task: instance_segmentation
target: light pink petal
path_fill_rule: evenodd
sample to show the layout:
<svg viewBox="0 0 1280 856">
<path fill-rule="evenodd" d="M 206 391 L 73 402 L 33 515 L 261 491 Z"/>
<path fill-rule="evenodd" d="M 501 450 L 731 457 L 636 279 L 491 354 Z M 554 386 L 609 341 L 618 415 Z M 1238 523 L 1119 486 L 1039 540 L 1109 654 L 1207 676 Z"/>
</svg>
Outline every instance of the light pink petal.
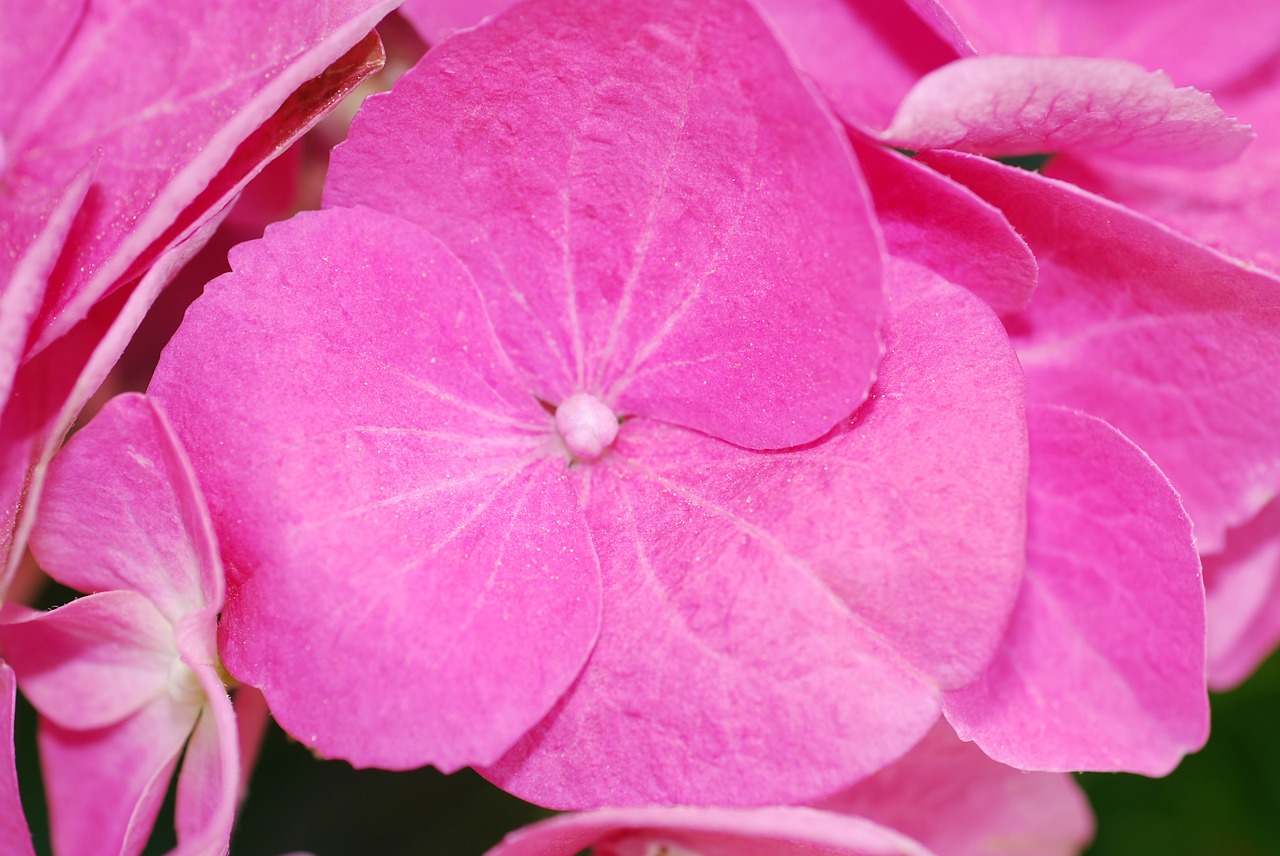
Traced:
<svg viewBox="0 0 1280 856">
<path fill-rule="evenodd" d="M 648 808 L 612 809 L 559 816 L 513 832 L 485 856 L 574 856 L 589 848 L 597 856 L 647 856 L 651 854 L 721 856 L 929 856 L 929 851 L 903 835 L 867 820 L 799 807 L 748 809 Z"/>
<path fill-rule="evenodd" d="M 1189 752 L 1201 747 L 1208 734 L 1208 701 L 1205 683 L 1203 586 L 1188 519 L 1166 478 L 1138 448 L 1103 420 L 1063 408 L 1039 407 L 1028 410 L 1031 444 L 1026 580 L 1005 641 L 983 678 L 946 696 L 946 715 L 962 739 L 976 741 L 992 758 L 1024 770 L 1117 770 L 1164 776 Z"/>
<path fill-rule="evenodd" d="M 1183 170 L 1170 167 L 1114 164 L 1098 159 L 1061 158 L 1050 163 L 1046 172 L 1142 212 L 1202 242 L 1276 274 L 1280 274 L 1280 160 L 1280 56 L 1259 73 L 1230 89 L 1214 91 L 1215 97 L 1224 108 L 1251 125 L 1258 137 L 1239 159 L 1190 179 Z"/>
<path fill-rule="evenodd" d="M 69 332 L 23 364 L 0 422 L 0 559 L 0 584 L 13 574 L 24 550 L 43 480 L 44 468 L 80 410 L 118 358 L 164 284 L 206 243 L 226 214 L 231 201 L 268 159 L 283 150 L 381 64 L 381 45 L 373 32 L 312 80 L 300 87 L 268 120 L 249 135 L 169 231 L 167 248 L 152 246 L 138 269 L 151 265 L 139 281 L 116 290 L 87 313 Z"/>
<path fill-rule="evenodd" d="M 159 292 L 177 270 L 190 260 L 221 221 L 221 214 L 209 220 L 187 240 L 162 254 L 146 275 L 129 289 L 119 289 L 103 301 L 71 332 L 21 366 L 15 380 L 14 393 L 0 415 L 0 560 L 0 592 L 5 588 L 21 560 L 35 517 L 33 510 L 38 505 L 47 466 L 82 407 L 106 377 Z"/>
<path fill-rule="evenodd" d="M 62 252 L 73 218 L 83 203 L 99 159 L 95 158 L 70 180 L 66 191 L 46 217 L 40 230 L 25 248 L 10 246 L 5 238 L 0 238 L 0 247 L 7 251 L 0 263 L 0 277 L 8 276 L 0 296 L 0 402 L 8 401 L 19 365 L 24 355 L 31 326 L 42 304 L 48 280 L 58 256 Z M 0 224 L 0 232 L 7 232 L 7 226 Z"/>
<path fill-rule="evenodd" d="M 1051 54 L 1105 57 L 1131 60 L 1151 70 L 1163 69 L 1179 81 L 1207 88 L 1217 88 L 1270 58 L 1276 50 L 1276 33 L 1280 31 L 1280 6 L 1270 0 L 1235 0 L 1229 4 L 1211 0 L 1055 0 L 945 0 L 946 10 L 976 47 L 984 53 Z M 944 33 L 949 24 L 939 21 Z"/>
<path fill-rule="evenodd" d="M 49 811 L 54 852 L 90 856 L 137 856 L 148 840 L 183 746 L 196 723 L 200 706 L 176 704 L 165 696 L 116 725 L 92 731 L 65 731 L 47 720 L 41 720 L 38 739 Z"/>
<path fill-rule="evenodd" d="M 435 45 L 454 32 L 472 27 L 513 5 L 516 0 L 407 0 L 397 9 L 428 44 Z"/>
<path fill-rule="evenodd" d="M 935 719 L 939 689 L 960 687 L 980 672 L 998 643 L 1021 578 L 1026 469 L 1022 377 L 997 320 L 979 300 L 923 271 L 905 266 L 896 270 L 884 335 L 889 348 L 870 402 L 823 441 L 797 452 L 757 453 L 645 419 L 628 420 L 611 452 L 594 464 L 575 469 L 605 576 L 605 618 L 599 643 L 580 679 L 559 707 L 487 775 L 513 793 L 543 805 L 583 807 L 622 803 L 763 804 L 811 799 L 874 771 L 910 748 Z"/>
<path fill-rule="evenodd" d="M 392 93 L 369 100 L 333 159 L 325 205 L 368 205 L 424 225 L 467 264 L 479 284 L 501 340 L 540 395 L 555 404 L 576 392 L 592 393 L 620 412 L 668 420 L 753 448 L 785 447 L 816 439 L 857 406 L 869 385 L 880 350 L 875 334 L 880 304 L 879 244 L 848 141 L 796 72 L 770 31 L 742 0 L 680 0 L 658 4 L 571 0 L 521 4 L 486 25 L 449 39 L 400 80 Z"/>
<path fill-rule="evenodd" d="M 115 0 L 92 4 L 52 74 L 17 119 L 10 142 L 10 178 L 57 190 L 98 146 L 105 153 L 97 176 L 98 204 L 87 209 L 77 225 L 78 240 L 62 266 L 54 301 L 45 310 L 35 348 L 42 348 L 81 319 L 89 307 L 126 276 L 153 243 L 172 241 L 175 221 L 194 222 L 221 206 L 190 213 L 187 208 L 233 157 L 239 145 L 268 120 L 291 95 L 356 44 L 395 4 L 394 0 L 332 0 L 320 16 L 311 0 L 252 0 L 215 4 L 192 0 L 144 5 Z"/>
<path fill-rule="evenodd" d="M 1189 166 L 1210 166 L 1237 158 L 1253 138 L 1249 129 L 1224 114 L 1209 95 L 1191 87 L 1176 88 L 1168 76 L 1126 61 L 1070 57 L 978 56 L 961 59 L 927 75 L 905 97 L 882 139 L 894 145 L 916 150 L 945 148 L 997 157 L 1059 152 L 1102 153 L 1112 158 Z"/>
<path fill-rule="evenodd" d="M 929 267 L 950 282 L 963 286 L 985 300 L 999 315 L 1025 308 L 1035 286 L 1037 271 L 1033 254 L 999 211 L 962 186 L 904 156 L 877 145 L 856 132 L 851 137 L 872 196 L 889 254 Z"/>
<path fill-rule="evenodd" d="M 1046 773 L 1027 773 L 991 760 L 975 744 L 960 742 L 947 724 L 942 721 L 902 759 L 846 791 L 817 803 L 818 808 L 862 816 L 913 837 L 941 856 L 1072 856 L 1081 852 L 1094 834 L 1093 816 L 1087 798 L 1069 775 Z"/>
<path fill-rule="evenodd" d="M 202 666 L 196 670 L 207 699 L 185 751 L 178 781 L 176 807 L 177 846 L 172 853 L 177 856 L 225 853 L 228 848 L 240 786 L 240 769 L 236 716 L 225 689 L 213 669 Z"/>
<path fill-rule="evenodd" d="M 1034 173 L 960 155 L 933 154 L 927 160 L 1001 208 L 1035 253 L 1040 265 L 1038 290 L 1026 313 L 1009 325 L 1028 377 L 1028 393 L 1033 400 L 1072 407 L 1103 418 L 1140 446 L 1172 481 L 1194 522 L 1197 542 L 1203 552 L 1221 550 L 1224 530 L 1250 520 L 1280 488 L 1280 394 L 1275 355 L 1280 353 L 1280 288 L 1274 278 L 1253 272 L 1122 207 Z"/>
<path fill-rule="evenodd" d="M 14 742 L 14 721 L 17 683 L 13 671 L 4 661 L 0 659 L 0 843 L 0 848 L 6 856 L 34 856 L 34 850 L 21 801 L 15 765 Z"/>
<path fill-rule="evenodd" d="M 926 9 L 920 15 L 910 7 L 923 4 L 898 0 L 756 0 L 794 56 L 797 65 L 815 80 L 843 120 L 878 130 L 887 126 L 898 104 L 920 77 L 960 56 L 972 53 L 937 35 L 925 21 L 938 9 Z"/>
<path fill-rule="evenodd" d="M 594 641 L 599 619 L 598 567 L 566 475 L 567 459 L 556 450 L 551 417 L 519 382 L 495 339 L 469 273 L 430 235 L 407 223 L 364 208 L 299 215 L 232 253 L 233 273 L 211 283 L 164 354 L 150 390 L 169 413 L 201 478 L 232 575 L 222 626 L 222 656 L 237 679 L 261 687 L 281 725 L 317 751 L 365 765 L 450 768 L 492 760 L 540 718 L 578 673 Z"/>
<path fill-rule="evenodd" d="M 186 456 L 158 406 L 139 394 L 127 394 L 112 399 L 86 428 L 76 434 L 51 463 L 30 548 L 43 569 L 59 582 L 85 592 L 127 590 L 142 594 L 173 624 L 183 614 L 222 603 L 222 568 L 208 515 Z"/>
<path fill-rule="evenodd" d="M 1256 518 L 1228 532 L 1224 551 L 1203 557 L 1207 601 L 1208 637 L 1208 670 L 1210 687 L 1221 690 L 1230 689 L 1245 679 L 1280 644 L 1280 501 L 1273 500 Z"/>
<path fill-rule="evenodd" d="M 48 613 L 35 612 L 0 625 L 0 647 L 21 681 L 24 694 L 43 715 L 68 729 L 98 728 L 117 722 L 165 693 L 171 664 L 176 658 L 171 626 L 149 601 L 137 593 L 121 591 L 82 597 Z"/>
<path fill-rule="evenodd" d="M 4 167 L 4 139 L 19 112 L 28 102 L 58 60 L 65 45 L 75 32 L 88 0 L 49 0 L 39 3 L 28 3 L 23 0 L 0 0 L 0 31 L 9 35 L 0 46 L 0 79 L 5 82 L 0 91 L 0 174 Z"/>
</svg>

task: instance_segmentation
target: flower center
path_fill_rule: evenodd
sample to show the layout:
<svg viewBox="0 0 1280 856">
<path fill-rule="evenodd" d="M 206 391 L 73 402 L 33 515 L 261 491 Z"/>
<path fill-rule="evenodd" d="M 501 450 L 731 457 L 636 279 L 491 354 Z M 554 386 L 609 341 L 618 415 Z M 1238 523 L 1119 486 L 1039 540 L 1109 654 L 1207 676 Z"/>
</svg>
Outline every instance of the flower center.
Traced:
<svg viewBox="0 0 1280 856">
<path fill-rule="evenodd" d="M 204 703 L 205 699 L 204 689 L 195 671 L 180 659 L 175 659 L 169 669 L 167 680 L 167 689 L 172 700 L 179 704 L 196 706 Z"/>
<path fill-rule="evenodd" d="M 615 440 L 619 426 L 618 419 L 610 408 L 596 397 L 586 393 L 577 393 L 565 399 L 555 410 L 555 425 L 568 450 L 575 458 L 586 461 L 594 460 Z"/>
</svg>

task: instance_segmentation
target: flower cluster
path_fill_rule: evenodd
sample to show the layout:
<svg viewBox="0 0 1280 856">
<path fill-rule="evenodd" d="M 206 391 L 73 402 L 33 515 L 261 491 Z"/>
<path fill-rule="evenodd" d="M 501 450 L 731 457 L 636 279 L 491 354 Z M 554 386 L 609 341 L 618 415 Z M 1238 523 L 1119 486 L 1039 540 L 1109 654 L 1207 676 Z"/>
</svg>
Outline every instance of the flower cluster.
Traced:
<svg viewBox="0 0 1280 856">
<path fill-rule="evenodd" d="M 1066 771 L 1168 772 L 1208 738 L 1208 687 L 1239 683 L 1280 640 L 1280 291 L 1275 198 L 1280 181 L 1280 44 L 1264 1 L 1220 24 L 1241 39 L 1186 39 L 1182 18 L 1221 14 L 1203 0 L 1180 3 L 1177 21 L 1143 4 L 1012 4 L 997 0 L 641 0 L 407 1 L 401 12 L 432 48 L 386 92 L 367 98 L 329 162 L 321 202 L 235 247 L 157 360 L 147 393 L 115 396 L 64 445 L 63 439 L 163 288 L 211 237 L 246 184 L 382 63 L 376 24 L 396 2 L 109 3 L 59 0 L 32 14 L 30 42 L 0 46 L 8 88 L 0 105 L 0 475 L 6 589 L 24 557 L 82 596 L 46 612 L 10 601 L 0 614 L 0 852 L 31 853 L 11 757 L 16 688 L 33 704 L 55 853 L 140 853 L 175 775 L 177 853 L 224 853 L 267 714 L 316 755 L 389 770 L 472 767 L 508 793 L 567 814 L 512 834 L 492 854 L 1077 853 L 1093 835 L 1090 811 Z"/>
</svg>

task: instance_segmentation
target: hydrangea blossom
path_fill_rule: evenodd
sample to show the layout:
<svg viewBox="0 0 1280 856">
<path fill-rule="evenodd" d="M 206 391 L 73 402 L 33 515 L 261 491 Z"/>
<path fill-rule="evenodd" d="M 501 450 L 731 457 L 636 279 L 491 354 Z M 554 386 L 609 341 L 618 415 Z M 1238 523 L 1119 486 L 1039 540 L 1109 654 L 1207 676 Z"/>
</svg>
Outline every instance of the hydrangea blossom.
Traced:
<svg viewBox="0 0 1280 856">
<path fill-rule="evenodd" d="M 898 757 L 937 721 L 941 691 L 968 684 L 991 657 L 1021 582 L 1027 444 L 1021 373 L 996 318 L 981 303 L 917 264 L 893 262 L 881 277 L 881 250 L 848 143 L 748 5 L 721 3 L 530 2 L 440 46 L 386 96 L 370 99 L 334 160 L 323 213 L 299 216 L 232 254 L 234 273 L 210 285 L 163 357 L 153 383 L 199 471 L 230 569 L 222 652 L 233 675 L 262 689 L 282 725 L 323 754 L 386 767 L 483 765 L 502 786 L 547 805 L 588 806 L 624 801 L 759 804 L 826 794 Z"/>
<path fill-rule="evenodd" d="M 178 853 L 225 853 L 241 776 L 235 715 L 220 676 L 216 646 L 216 619 L 223 602 L 223 574 L 208 515 L 188 463 L 161 413 L 144 397 L 129 395 L 115 398 L 53 461 L 31 547 L 42 566 L 61 583 L 92 593 L 45 614 L 11 607 L 0 632 L 0 640 L 27 697 L 41 714 L 39 740 L 55 850 L 60 853 L 141 853 L 180 759 L 182 764 L 177 791 Z"/>
<path fill-rule="evenodd" d="M 185 2 L 127 4 L 79 0 L 32 3 L 4 0 L 0 4 L 0 31 L 24 34 L 0 44 L 0 232 L 0 590 L 17 565 L 37 501 L 43 468 L 79 410 L 116 360 L 159 289 L 207 239 L 228 203 L 247 180 L 380 64 L 380 46 L 369 30 L 395 3 L 391 0 L 347 0 L 329 4 L 320 16 L 311 2 L 269 3 L 253 0 L 216 4 Z"/>
</svg>

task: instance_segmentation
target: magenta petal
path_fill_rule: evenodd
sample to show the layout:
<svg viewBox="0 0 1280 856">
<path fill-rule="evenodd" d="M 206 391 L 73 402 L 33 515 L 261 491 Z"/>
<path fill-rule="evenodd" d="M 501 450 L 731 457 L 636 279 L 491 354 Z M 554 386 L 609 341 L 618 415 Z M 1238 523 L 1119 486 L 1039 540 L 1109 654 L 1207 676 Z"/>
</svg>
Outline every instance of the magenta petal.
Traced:
<svg viewBox="0 0 1280 856">
<path fill-rule="evenodd" d="M 57 62 L 66 43 L 75 34 L 88 0 L 48 0 L 34 5 L 11 1 L 0 4 L 0 31 L 10 35 L 0 47 L 0 78 L 5 84 L 0 90 L 0 174 L 4 169 L 5 137 L 15 123 L 15 118 L 32 97 Z"/>
<path fill-rule="evenodd" d="M 844 135 L 797 74 L 771 32 L 742 0 L 681 0 L 656 4 L 572 0 L 526 3 L 436 48 L 387 95 L 369 100 L 333 159 L 325 205 L 366 205 L 415 221 L 439 237 L 473 271 L 503 344 L 543 397 L 556 403 L 576 392 L 592 393 L 621 413 L 661 418 L 754 448 L 776 448 L 812 441 L 858 405 L 869 384 L 879 355 L 880 251 L 859 175 Z"/>
<path fill-rule="evenodd" d="M 148 839 L 181 751 L 199 715 L 200 706 L 176 704 L 165 696 L 118 724 L 93 731 L 68 731 L 42 719 L 38 735 L 54 851 L 81 856 L 137 856 Z"/>
<path fill-rule="evenodd" d="M 1280 58 L 1258 74 L 1230 90 L 1214 92 L 1221 105 L 1251 125 L 1258 137 L 1239 159 L 1189 180 L 1184 170 L 1168 167 L 1108 163 L 1094 159 L 1084 162 L 1069 157 L 1051 163 L 1047 172 L 1142 212 L 1194 238 L 1276 274 L 1280 274 L 1280 184 Z"/>
<path fill-rule="evenodd" d="M 227 853 L 240 785 L 240 765 L 235 711 L 220 680 L 210 667 L 196 669 L 206 696 L 206 701 L 186 748 L 178 781 L 175 819 L 178 842 L 172 856 Z"/>
<path fill-rule="evenodd" d="M 1225 529 L 1251 519 L 1280 488 L 1280 447 L 1274 427 L 1280 423 L 1280 383 L 1276 382 L 1276 354 L 1280 352 L 1280 287 L 1274 278 L 1254 272 L 1115 204 L 1042 176 L 972 157 L 934 153 L 925 159 L 1000 207 L 1033 249 L 1041 267 L 1037 292 L 1026 313 L 1011 325 L 1032 400 L 1071 407 L 1103 418 L 1139 445 L 1173 482 L 1195 524 L 1197 543 L 1203 552 L 1221 550 Z"/>
<path fill-rule="evenodd" d="M 625 423 L 609 456 L 577 471 L 605 578 L 605 615 L 599 643 L 582 675 L 562 704 L 486 776 L 519 795 L 545 805 L 583 807 L 623 803 L 763 804 L 812 798 L 868 774 L 907 750 L 935 720 L 939 689 L 959 687 L 980 673 L 999 641 L 1021 578 L 1026 459 L 1022 376 L 999 324 L 977 298 L 905 264 L 895 270 L 885 337 L 888 347 L 871 401 L 829 437 L 799 452 L 755 453 L 674 427 L 635 418 Z"/>
<path fill-rule="evenodd" d="M 991 760 L 974 744 L 960 742 L 947 724 L 939 723 L 916 747 L 892 765 L 846 791 L 817 803 L 819 808 L 862 816 L 911 836 L 942 856 L 1076 856 L 1092 838 L 1095 822 L 1086 796 L 1068 774 L 1027 773 Z"/>
<path fill-rule="evenodd" d="M 1167 479 L 1137 447 L 1104 421 L 1064 408 L 1039 407 L 1029 410 L 1031 457 L 1026 580 L 1005 641 L 983 678 L 946 696 L 946 714 L 961 738 L 976 741 L 992 758 L 1019 768 L 1049 770 L 1117 770 L 1160 776 L 1171 771 L 1185 753 L 1201 747 L 1208 734 L 1208 702 L 1205 683 L 1203 589 L 1189 521 Z"/>
<path fill-rule="evenodd" d="M 231 158 L 237 147 L 296 90 L 355 44 L 395 5 L 394 0 L 333 0 L 319 16 L 311 0 L 241 0 L 210 5 L 200 0 L 179 0 L 162 4 L 93 3 L 58 64 L 35 98 L 21 111 L 13 131 L 10 172 L 13 181 L 29 179 L 38 187 L 60 187 L 70 170 L 78 169 L 99 146 L 105 154 L 96 180 L 100 194 L 77 228 L 85 240 L 75 243 L 62 268 L 66 276 L 44 314 L 36 349 L 42 348 L 82 318 L 89 307 L 122 279 L 140 256 L 167 231 Z"/>
<path fill-rule="evenodd" d="M 1025 308 L 1035 286 L 1038 267 L 1030 250 L 999 211 L 966 188 L 911 159 L 872 143 L 856 132 L 852 137 L 860 164 L 864 171 L 889 253 L 930 268 L 949 281 L 965 287 L 986 301 L 999 315 Z"/>
<path fill-rule="evenodd" d="M 170 624 L 144 596 L 120 590 L 79 598 L 49 613 L 34 613 L 0 625 L 0 640 L 7 659 L 21 679 L 24 694 L 44 716 L 72 730 L 112 725 L 165 693 L 169 670 L 176 657 Z"/>
<path fill-rule="evenodd" d="M 89 426 L 75 435 L 51 463 L 31 547 L 42 568 L 61 583 L 85 592 L 123 590 L 136 591 L 152 603 L 172 624 L 183 614 L 222 603 L 223 578 L 211 524 L 188 461 L 162 412 L 149 399 L 131 393 L 111 400 Z"/>
<path fill-rule="evenodd" d="M 757 4 L 777 29 L 784 43 L 790 48 L 798 66 L 814 79 L 843 119 L 865 127 L 879 129 L 887 126 L 897 105 L 921 76 L 968 53 L 934 32 L 927 23 L 929 12 L 939 12 L 935 4 L 892 0 L 757 0 Z M 933 6 L 919 15 L 911 6 Z"/>
<path fill-rule="evenodd" d="M 1126 0 L 1122 2 L 1084 2 L 1069 0 L 1029 3 L 1024 0 L 946 0 L 946 9 L 977 48 L 984 53 L 1049 54 L 1109 57 L 1131 60 L 1149 69 L 1162 69 L 1177 79 L 1215 89 L 1273 56 L 1276 49 L 1276 33 L 1280 31 L 1280 6 L 1271 0 L 1234 0 L 1228 4 L 1215 0 Z"/>
<path fill-rule="evenodd" d="M 397 10 L 429 45 L 437 44 L 453 32 L 475 26 L 514 4 L 515 0 L 406 0 Z"/>
<path fill-rule="evenodd" d="M 0 838 L 5 856 L 34 856 L 34 850 L 21 801 L 15 766 L 14 743 L 14 719 L 16 700 L 16 681 L 13 671 L 4 661 L 0 659 Z"/>
<path fill-rule="evenodd" d="M 559 816 L 513 832 L 485 856 L 574 856 L 594 846 L 600 854 L 697 854 L 701 856 L 929 856 L 929 851 L 897 832 L 863 819 L 797 807 L 743 810 L 676 808 L 606 809 L 594 812 Z"/>
<path fill-rule="evenodd" d="M 1070 151 L 1100 153 L 1127 160 L 1205 167 L 1237 158 L 1253 138 L 1250 130 L 1225 115 L 1207 94 L 1191 87 L 1176 88 L 1167 76 L 1126 61 L 1070 57 L 980 56 L 961 59 L 925 76 L 904 99 L 883 138 L 894 145 L 918 150 L 946 148 L 992 156 L 1007 156 Z"/>
<path fill-rule="evenodd" d="M 576 500 L 566 479 L 567 458 L 556 451 L 551 417 L 518 380 L 495 339 L 469 273 L 431 236 L 410 224 L 367 209 L 336 209 L 297 217 L 231 253 L 234 272 L 210 284 L 163 355 L 150 392 L 164 403 L 201 478 L 232 575 L 221 629 L 223 657 L 233 675 L 262 689 L 281 725 L 319 752 L 364 765 L 412 767 L 430 763 L 447 768 L 492 760 L 541 717 L 577 674 L 593 645 L 599 619 L 598 568 Z"/>
<path fill-rule="evenodd" d="M 0 560 L 0 591 L 17 568 L 34 522 L 46 468 L 81 409 L 105 379 L 162 287 L 196 253 L 221 221 L 218 215 L 207 221 L 188 238 L 160 255 L 147 273 L 128 289 L 119 289 L 100 303 L 71 332 L 21 366 L 15 379 L 14 392 L 0 414 Z"/>
<path fill-rule="evenodd" d="M 0 278 L 7 276 L 7 282 L 0 293 L 0 402 L 8 402 L 17 372 L 24 355 L 31 327 L 40 309 L 55 262 L 62 251 L 74 217 L 83 203 L 100 159 L 96 157 L 72 178 L 65 192 L 47 215 L 40 230 L 23 250 L 10 245 L 9 234 L 0 239 L 0 247 L 8 251 L 0 261 Z M 8 224 L 0 224 L 0 232 L 8 232 Z M 4 167 L 0 163 L 0 176 Z"/>
<path fill-rule="evenodd" d="M 1202 557 L 1207 598 L 1209 684 L 1215 689 L 1229 689 L 1244 680 L 1280 643 L 1280 501 L 1273 500 L 1257 517 L 1242 526 L 1227 532 L 1225 551 Z"/>
</svg>

